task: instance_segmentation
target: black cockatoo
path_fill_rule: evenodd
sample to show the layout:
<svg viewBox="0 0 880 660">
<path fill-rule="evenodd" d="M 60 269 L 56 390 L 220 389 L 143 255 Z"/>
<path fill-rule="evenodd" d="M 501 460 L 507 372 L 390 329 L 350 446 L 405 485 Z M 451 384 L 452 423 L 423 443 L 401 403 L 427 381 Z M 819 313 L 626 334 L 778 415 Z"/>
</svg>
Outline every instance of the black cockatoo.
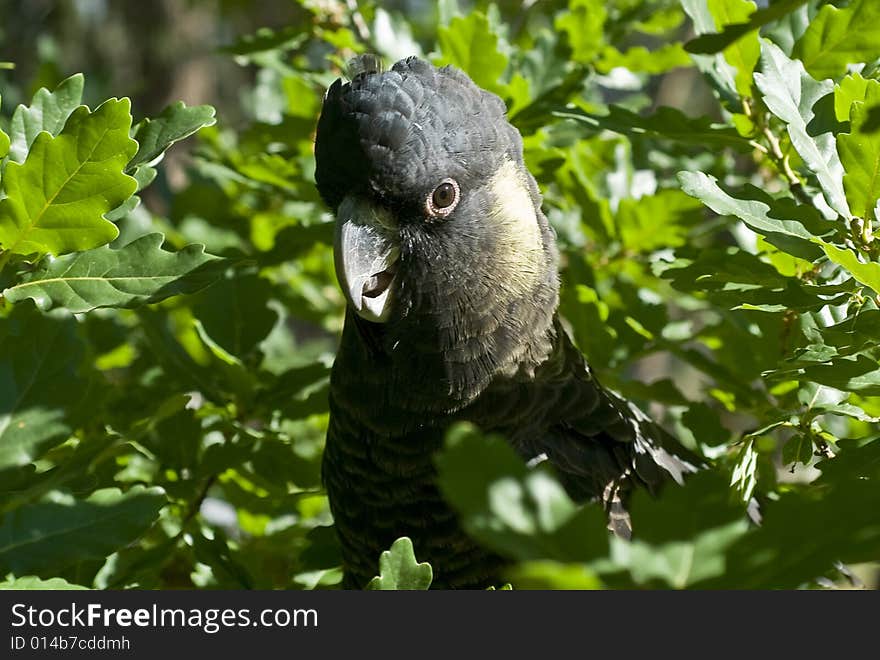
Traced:
<svg viewBox="0 0 880 660">
<path fill-rule="evenodd" d="M 505 436 L 524 459 L 550 461 L 572 498 L 601 500 L 609 512 L 609 526 L 619 534 L 630 533 L 624 493 L 635 483 L 654 491 L 662 482 L 696 469 L 698 460 L 631 404 L 600 385 L 558 320 L 558 259 L 554 233 L 541 209 L 540 190 L 524 164 L 521 135 L 507 120 L 502 99 L 477 87 L 467 75 L 452 67 L 439 68 L 411 57 L 382 72 L 372 57 L 355 61 L 350 82 L 335 81 L 326 93 L 316 133 L 316 185 L 336 217 L 334 260 L 338 279 L 348 301 L 343 334 L 331 377 L 329 428 L 323 464 L 323 476 L 343 551 L 346 587 L 363 587 L 377 572 L 378 556 L 400 536 L 411 536 L 418 559 L 433 564 L 435 587 L 479 587 L 496 580 L 500 560 L 465 536 L 435 484 L 434 454 L 451 424 L 461 419 Z"/>
</svg>

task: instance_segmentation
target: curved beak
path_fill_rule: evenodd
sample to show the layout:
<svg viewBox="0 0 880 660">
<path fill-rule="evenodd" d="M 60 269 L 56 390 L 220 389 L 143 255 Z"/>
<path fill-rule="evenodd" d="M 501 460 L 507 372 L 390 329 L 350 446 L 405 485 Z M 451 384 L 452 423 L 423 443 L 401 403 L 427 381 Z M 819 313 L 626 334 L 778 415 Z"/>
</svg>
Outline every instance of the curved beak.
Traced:
<svg viewBox="0 0 880 660">
<path fill-rule="evenodd" d="M 385 322 L 391 314 L 392 286 L 395 278 L 399 256 L 398 235 L 390 215 L 385 209 L 376 206 L 364 199 L 350 196 L 343 200 L 337 213 L 334 246 L 334 260 L 337 279 L 350 304 L 361 317 L 374 322 Z"/>
</svg>

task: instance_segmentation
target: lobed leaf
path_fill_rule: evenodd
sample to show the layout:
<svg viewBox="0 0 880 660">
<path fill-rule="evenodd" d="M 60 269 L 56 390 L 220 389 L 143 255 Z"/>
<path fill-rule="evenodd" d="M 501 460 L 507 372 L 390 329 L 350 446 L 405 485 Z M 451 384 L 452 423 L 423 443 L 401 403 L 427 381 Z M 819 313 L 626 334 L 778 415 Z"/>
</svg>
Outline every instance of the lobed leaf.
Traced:
<svg viewBox="0 0 880 660">
<path fill-rule="evenodd" d="M 748 151 L 752 149 L 747 140 L 738 134 L 734 129 L 717 124 L 707 117 L 691 118 L 675 108 L 661 107 L 652 115 L 643 117 L 622 107 L 613 105 L 608 107 L 608 113 L 604 115 L 595 114 L 578 109 L 554 111 L 553 115 L 561 118 L 570 119 L 595 131 L 608 130 L 630 136 L 657 139 L 665 139 L 704 146 L 732 147 L 740 151 Z"/>
<path fill-rule="evenodd" d="M 568 43 L 571 50 L 571 57 L 576 62 L 589 63 L 596 57 L 604 43 L 604 27 L 607 16 L 606 3 L 595 0 L 571 0 L 568 4 L 568 10 L 559 14 L 554 21 L 554 27 L 556 31 L 567 35 Z"/>
<path fill-rule="evenodd" d="M 760 48 L 757 32 L 752 30 L 746 32 L 723 50 L 723 57 L 733 66 L 735 89 L 741 96 L 749 98 L 752 94 L 752 74 L 758 61 L 760 53 Z M 750 0 L 708 0 L 709 9 L 715 20 L 716 27 L 721 28 L 733 24 L 739 24 L 748 20 L 755 12 L 755 3 Z"/>
<path fill-rule="evenodd" d="M 720 33 L 706 33 L 684 44 L 684 49 L 688 52 L 696 54 L 715 54 L 724 50 L 746 35 L 773 21 L 778 20 L 787 14 L 806 4 L 809 0 L 779 0 L 768 7 L 756 10 L 748 16 L 748 22 L 733 22 L 726 24 Z"/>
<path fill-rule="evenodd" d="M 870 287 L 876 292 L 880 292 L 880 263 L 871 261 L 867 262 L 860 261 L 855 253 L 848 249 L 840 248 L 831 244 L 823 243 L 821 247 L 830 260 L 842 266 L 857 280 L 863 284 Z"/>
<path fill-rule="evenodd" d="M 59 578 L 52 578 L 44 580 L 34 576 L 24 576 L 24 577 L 8 579 L 0 583 L 0 590 L 26 590 L 30 591 L 39 590 L 86 590 L 89 588 L 84 586 L 70 583 L 63 579 Z"/>
<path fill-rule="evenodd" d="M 679 172 L 678 177 L 683 191 L 699 199 L 712 210 L 721 215 L 731 215 L 739 218 L 751 229 L 765 237 L 767 241 L 785 251 L 809 260 L 815 259 L 820 253 L 814 243 L 815 233 L 824 231 L 814 208 L 789 204 L 788 208 L 780 207 L 782 201 L 773 199 L 765 195 L 752 195 L 758 199 L 738 199 L 730 195 L 719 186 L 715 177 L 701 172 Z M 794 217 L 798 219 L 786 219 Z"/>
<path fill-rule="evenodd" d="M 755 81 L 762 94 L 763 101 L 772 112 L 786 123 L 792 144 L 807 166 L 816 176 L 831 208 L 846 219 L 851 217 L 842 181 L 844 172 L 838 155 L 834 136 L 827 127 L 821 125 L 824 118 L 817 115 L 817 103 L 824 98 L 834 93 L 834 87 L 831 81 L 818 82 L 807 74 L 801 62 L 788 58 L 779 47 L 768 41 L 763 41 L 761 54 L 762 72 L 755 74 Z"/>
<path fill-rule="evenodd" d="M 854 0 L 848 7 L 838 8 L 831 4 L 826 4 L 812 21 L 804 34 L 795 44 L 793 56 L 803 61 L 805 68 L 817 79 L 837 77 L 845 73 L 850 63 L 869 62 L 880 57 L 880 4 L 873 0 Z"/>
<path fill-rule="evenodd" d="M 837 147 L 841 162 L 846 172 L 843 181 L 847 199 L 854 215 L 870 222 L 874 220 L 874 208 L 880 196 L 880 132 L 871 132 L 864 129 L 870 108 L 880 106 L 880 83 L 874 80 L 866 81 L 863 100 L 857 100 L 851 105 L 850 122 L 850 132 L 837 135 Z"/>
<path fill-rule="evenodd" d="M 124 492 L 116 488 L 99 489 L 83 500 L 60 495 L 54 499 L 26 505 L 5 514 L 0 520 L 0 570 L 4 573 L 50 575 L 67 566 L 86 559 L 101 559 L 128 544 L 142 534 L 153 524 L 166 501 L 164 490 L 156 487 L 135 486 Z"/>
<path fill-rule="evenodd" d="M 835 87 L 834 93 L 835 109 L 835 118 L 842 123 L 850 121 L 851 110 L 853 103 L 865 100 L 869 85 L 877 84 L 876 82 L 862 77 L 859 73 L 852 73 L 841 80 Z"/>
<path fill-rule="evenodd" d="M 60 306 L 74 313 L 81 313 L 104 307 L 133 307 L 162 300 L 171 296 L 194 292 L 207 286 L 217 279 L 226 265 L 226 261 L 205 253 L 202 245 L 190 245 L 175 253 L 162 250 L 164 234 L 152 233 L 141 237 L 118 249 L 106 246 L 53 259 L 45 259 L 36 270 L 24 276 L 20 282 L 4 290 L 2 295 L 13 303 L 31 298 L 43 311 Z"/>
<path fill-rule="evenodd" d="M 836 562 L 854 563 L 875 560 L 880 542 L 880 490 L 877 483 L 880 478 L 880 443 L 876 440 L 859 446 L 847 441 L 839 457 L 818 464 L 824 473 L 817 483 L 823 490 L 822 498 L 813 497 L 810 493 L 791 491 L 782 494 L 777 500 L 766 502 L 762 509 L 763 521 L 761 526 L 744 536 L 731 546 L 726 555 L 727 574 L 699 584 L 704 588 L 765 589 L 792 589 L 809 583 L 832 568 Z"/>
<path fill-rule="evenodd" d="M 202 128 L 216 124 L 214 108 L 208 105 L 188 107 L 182 102 L 177 102 L 167 107 L 158 117 L 145 119 L 134 128 L 134 137 L 139 145 L 137 151 L 125 170 L 131 173 L 139 166 L 154 164 L 171 145 L 193 134 Z"/>
<path fill-rule="evenodd" d="M 401 537 L 394 542 L 389 550 L 382 552 L 379 560 L 380 574 L 372 579 L 366 588 L 370 590 L 425 590 L 429 588 L 433 578 L 433 573 L 431 565 L 427 563 L 418 563 L 415 556 L 412 541 L 407 537 Z"/>
<path fill-rule="evenodd" d="M 727 484 L 718 473 L 706 471 L 689 477 L 684 487 L 665 490 L 662 498 L 654 498 L 642 490 L 635 492 L 631 505 L 634 536 L 631 541 L 615 538 L 611 545 L 611 558 L 615 564 L 628 570 L 637 585 L 659 581 L 670 587 L 681 589 L 698 585 L 704 581 L 725 575 L 728 569 L 726 556 L 730 547 L 747 533 L 748 523 L 742 506 L 730 501 Z M 693 507 L 692 503 L 699 501 L 701 506 Z"/>
<path fill-rule="evenodd" d="M 474 12 L 466 17 L 457 16 L 445 27 L 438 29 L 438 42 L 441 54 L 441 63 L 454 65 L 469 74 L 475 83 L 482 88 L 498 93 L 504 88 L 499 81 L 508 64 L 508 57 L 498 50 L 498 37 L 492 29 L 485 14 L 478 12 Z"/>
<path fill-rule="evenodd" d="M 257 346 L 272 330 L 279 318 L 278 313 L 267 304 L 273 293 L 272 284 L 267 280 L 254 273 L 231 273 L 197 298 L 192 306 L 193 313 L 200 322 L 210 338 L 224 350 L 239 358 L 243 358 Z"/>
<path fill-rule="evenodd" d="M 583 562 L 607 554 L 608 540 L 603 510 L 595 506 L 577 507 L 550 471 L 542 468 L 529 469 L 504 439 L 496 435 L 483 435 L 470 425 L 461 424 L 448 432 L 445 448 L 437 456 L 439 486 L 447 500 L 460 514 L 462 524 L 468 533 L 491 549 L 504 555 L 521 560 L 546 559 Z"/>
<path fill-rule="evenodd" d="M 118 234 L 117 227 L 104 218 L 105 214 L 128 199 L 136 189 L 137 182 L 122 171 L 137 149 L 137 143 L 129 137 L 131 120 L 129 99 L 111 100 L 104 102 L 93 114 L 83 105 L 73 112 L 61 133 L 56 138 L 45 132 L 38 135 L 24 164 L 9 162 L 3 181 L 7 197 L 0 201 L 0 246 L 10 252 L 23 255 L 52 253 L 57 254 L 94 248 L 112 241 Z"/>
<path fill-rule="evenodd" d="M 34 96 L 30 106 L 18 105 L 10 122 L 10 133 L 9 158 L 11 162 L 21 163 L 25 162 L 28 152 L 39 133 L 44 131 L 56 137 L 61 131 L 72 112 L 80 105 L 84 84 L 83 74 L 76 74 L 63 81 L 51 92 L 44 88 L 39 89 Z"/>
<path fill-rule="evenodd" d="M 76 324 L 72 318 L 57 315 L 43 316 L 28 308 L 17 308 L 10 316 L 0 320 L 0 470 L 23 466 L 42 455 L 49 448 L 67 439 L 71 431 L 66 412 L 82 397 L 88 381 L 77 374 L 77 369 L 84 349 L 76 334 Z"/>
</svg>

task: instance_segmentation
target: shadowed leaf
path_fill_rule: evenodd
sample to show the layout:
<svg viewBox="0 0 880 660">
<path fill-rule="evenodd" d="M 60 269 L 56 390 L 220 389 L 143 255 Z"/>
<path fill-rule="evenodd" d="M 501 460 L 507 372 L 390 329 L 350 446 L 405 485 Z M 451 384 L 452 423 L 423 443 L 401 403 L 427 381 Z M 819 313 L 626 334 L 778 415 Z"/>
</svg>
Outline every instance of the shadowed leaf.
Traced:
<svg viewBox="0 0 880 660">
<path fill-rule="evenodd" d="M 60 496 L 53 501 L 44 501 L 23 506 L 4 515 L 0 522 L 0 571 L 20 574 L 33 572 L 40 576 L 49 575 L 61 568 L 86 559 L 101 559 L 134 540 L 152 525 L 167 500 L 161 488 L 136 486 L 125 492 L 112 488 L 97 490 L 84 500 L 77 500 L 69 496 Z"/>
</svg>

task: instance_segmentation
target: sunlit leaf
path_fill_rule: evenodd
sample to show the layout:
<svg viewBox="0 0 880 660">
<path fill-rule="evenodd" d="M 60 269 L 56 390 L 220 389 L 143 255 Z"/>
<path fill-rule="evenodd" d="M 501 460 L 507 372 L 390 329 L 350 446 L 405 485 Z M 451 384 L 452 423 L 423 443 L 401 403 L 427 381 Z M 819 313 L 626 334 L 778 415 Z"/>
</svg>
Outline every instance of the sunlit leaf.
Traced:
<svg viewBox="0 0 880 660">
<path fill-rule="evenodd" d="M 829 80 L 818 82 L 807 74 L 801 62 L 787 58 L 780 48 L 768 41 L 763 41 L 761 53 L 762 71 L 755 74 L 755 81 L 763 96 L 764 102 L 773 113 L 787 124 L 788 133 L 793 145 L 806 164 L 815 175 L 824 192 L 829 205 L 844 218 L 850 218 L 850 213 L 843 187 L 843 168 L 837 153 L 834 135 L 823 127 L 813 125 L 816 116 L 816 104 L 824 97 L 833 94 L 834 86 Z"/>
<path fill-rule="evenodd" d="M 831 4 L 823 6 L 802 37 L 795 45 L 793 56 L 802 60 L 807 70 L 817 79 L 832 78 L 842 75 L 851 63 L 870 61 L 880 56 L 880 5 L 874 0 L 854 0 L 848 7 L 838 8 Z"/>
<path fill-rule="evenodd" d="M 822 248 L 827 256 L 833 261 L 844 267 L 854 278 L 878 292 L 880 292 L 880 263 L 872 261 L 864 262 L 860 261 L 854 252 L 848 249 L 840 248 L 834 245 L 825 243 Z"/>
<path fill-rule="evenodd" d="M 122 172 L 138 145 L 128 135 L 131 122 L 129 99 L 106 101 L 92 114 L 83 105 L 73 112 L 61 133 L 56 137 L 44 132 L 37 136 L 24 164 L 9 162 L 2 182 L 8 196 L 0 202 L 0 244 L 4 249 L 17 254 L 58 254 L 97 247 L 114 240 L 119 230 L 103 215 L 125 201 L 136 190 L 136 180 Z"/>
<path fill-rule="evenodd" d="M 45 131 L 56 137 L 60 133 L 71 113 L 80 105 L 84 84 L 83 74 L 76 74 L 63 81 L 51 92 L 43 88 L 37 91 L 30 106 L 19 105 L 14 113 L 10 123 L 10 134 L 9 157 L 12 162 L 23 163 L 32 144 L 40 132 Z"/>
<path fill-rule="evenodd" d="M 680 172 L 678 176 L 683 191 L 699 199 L 719 215 L 732 215 L 739 218 L 754 231 L 762 235 L 769 242 L 785 251 L 807 259 L 814 259 L 819 253 L 813 242 L 814 234 L 803 224 L 806 223 L 816 232 L 824 232 L 820 227 L 821 219 L 817 217 L 815 209 L 808 207 L 796 208 L 789 203 L 787 214 L 774 207 L 778 202 L 767 197 L 763 199 L 738 199 L 726 193 L 712 176 L 701 172 Z M 802 216 L 796 219 L 786 219 L 793 217 L 792 210 Z"/>
<path fill-rule="evenodd" d="M 119 249 L 112 249 L 107 246 L 43 261 L 38 269 L 26 275 L 21 282 L 3 291 L 3 296 L 12 303 L 31 298 L 43 309 L 63 307 L 74 313 L 87 312 L 100 307 L 132 307 L 201 289 L 217 279 L 223 266 L 222 260 L 204 253 L 203 246 L 191 245 L 177 252 L 169 252 L 162 249 L 163 234 L 148 234 Z"/>
<path fill-rule="evenodd" d="M 748 16 L 748 22 L 727 23 L 719 34 L 705 34 L 686 43 L 684 47 L 688 52 L 699 54 L 712 54 L 721 52 L 746 35 L 771 22 L 777 20 L 805 4 L 809 0 L 780 0 L 765 8 L 758 9 Z"/>
<path fill-rule="evenodd" d="M 574 61 L 589 63 L 599 52 L 604 40 L 603 28 L 607 15 L 605 3 L 594 0 L 570 0 L 568 10 L 556 17 L 554 24 L 556 30 L 566 34 Z"/>
<path fill-rule="evenodd" d="M 752 73 L 759 58 L 760 50 L 757 33 L 753 31 L 746 31 L 742 36 L 735 40 L 723 50 L 723 56 L 733 67 L 735 71 L 734 78 L 737 91 L 743 96 L 751 96 L 752 80 Z M 749 19 L 754 15 L 756 7 L 754 2 L 750 0 L 708 0 L 709 9 L 715 19 L 716 27 L 722 29 L 729 25 L 748 24 Z"/>
<path fill-rule="evenodd" d="M 126 168 L 129 172 L 138 166 L 154 164 L 159 157 L 174 143 L 191 135 L 201 128 L 213 125 L 216 121 L 214 117 L 215 112 L 213 107 L 207 105 L 188 107 L 181 101 L 168 106 L 158 117 L 145 119 L 135 127 L 134 136 L 138 143 L 137 151 Z"/>
<path fill-rule="evenodd" d="M 611 105 L 607 115 L 600 115 L 578 110 L 559 110 L 553 113 L 557 117 L 573 120 L 588 127 L 594 132 L 602 130 L 610 130 L 635 137 L 671 140 L 704 145 L 711 144 L 730 147 L 740 150 L 751 150 L 748 142 L 732 129 L 715 123 L 705 116 L 693 120 L 677 109 L 666 107 L 659 108 L 655 114 L 644 117 L 623 108 Z"/>
<path fill-rule="evenodd" d="M 474 12 L 465 17 L 459 16 L 452 19 L 448 26 L 440 28 L 438 32 L 438 39 L 441 55 L 441 63 L 454 65 L 469 74 L 476 84 L 491 91 L 501 91 L 499 80 L 507 66 L 508 58 L 498 50 L 498 37 L 493 31 L 485 14 Z"/>
<path fill-rule="evenodd" d="M 431 584 L 433 577 L 432 565 L 425 563 L 418 563 L 414 553 L 412 541 L 405 536 L 396 540 L 389 550 L 383 552 L 379 559 L 380 574 L 372 579 L 366 589 L 375 590 L 426 590 Z"/>
<path fill-rule="evenodd" d="M 837 138 L 837 146 L 841 161 L 846 172 L 843 182 L 849 204 L 854 214 L 868 222 L 874 221 L 874 208 L 880 196 L 880 132 L 866 132 L 864 128 L 870 108 L 880 106 L 880 83 L 873 80 L 865 82 L 864 100 L 857 100 L 851 106 L 849 133 L 841 133 Z"/>
</svg>

